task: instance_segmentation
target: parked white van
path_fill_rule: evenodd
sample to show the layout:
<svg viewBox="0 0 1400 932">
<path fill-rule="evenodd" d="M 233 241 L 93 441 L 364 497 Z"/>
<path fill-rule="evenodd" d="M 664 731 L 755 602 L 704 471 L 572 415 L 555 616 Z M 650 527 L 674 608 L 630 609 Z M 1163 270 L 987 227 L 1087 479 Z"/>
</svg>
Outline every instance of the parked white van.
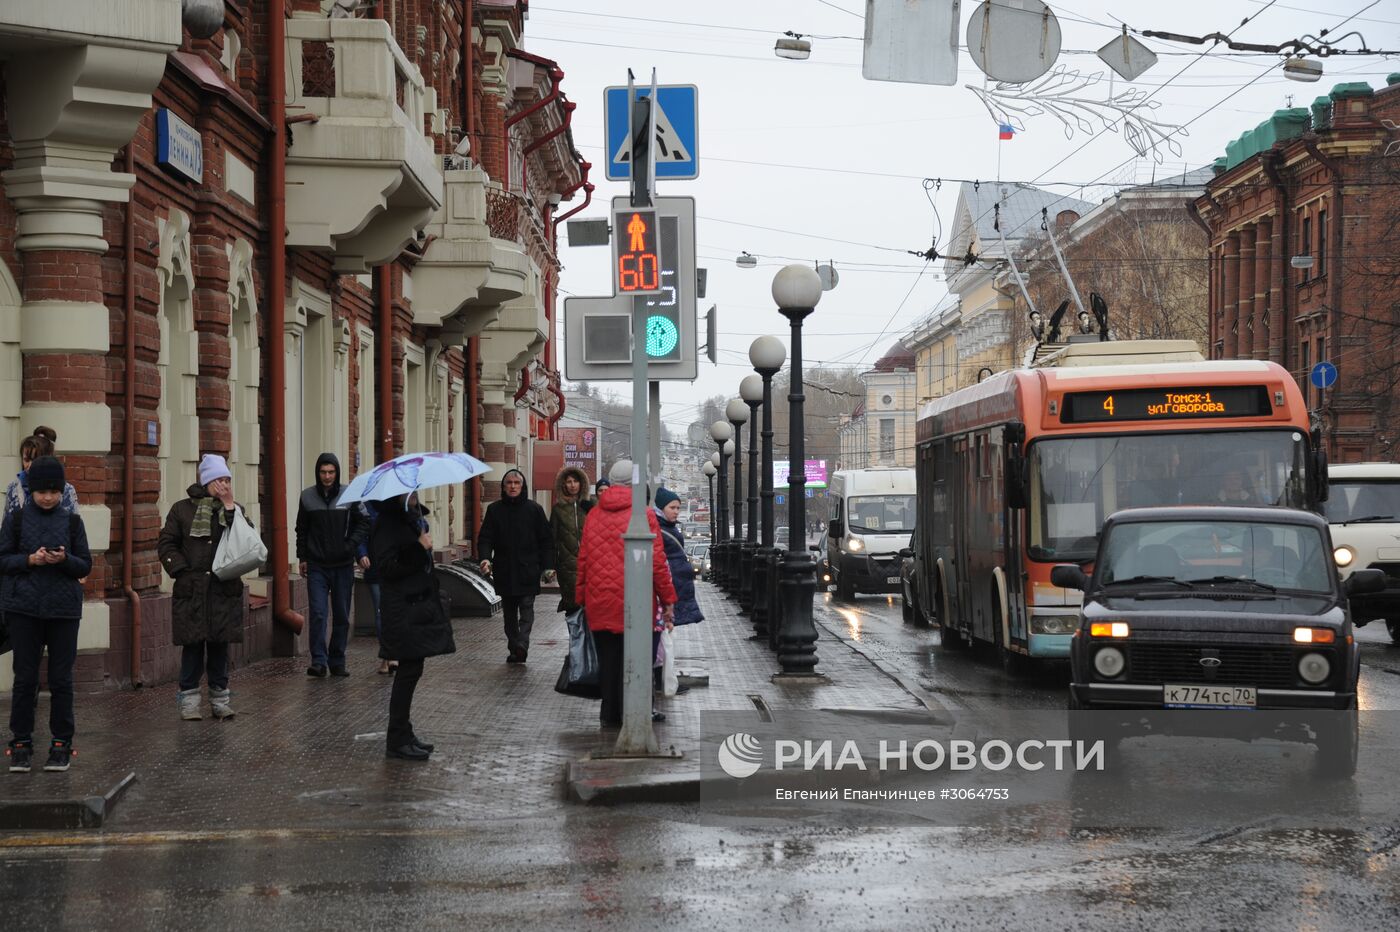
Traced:
<svg viewBox="0 0 1400 932">
<path fill-rule="evenodd" d="M 1375 568 L 1384 571 L 1387 585 L 1383 592 L 1352 596 L 1350 605 L 1353 623 L 1358 626 L 1377 620 L 1383 620 L 1393 641 L 1400 644 L 1400 464 L 1383 463 L 1329 465 L 1329 495 L 1325 507 L 1340 573 L 1344 580 L 1356 569 Z"/>
<path fill-rule="evenodd" d="M 916 512 L 916 472 L 910 468 L 876 468 L 838 471 L 832 475 L 828 489 L 827 559 L 838 599 L 849 600 L 858 592 L 899 592 L 901 587 L 900 551 L 910 546 Z"/>
</svg>

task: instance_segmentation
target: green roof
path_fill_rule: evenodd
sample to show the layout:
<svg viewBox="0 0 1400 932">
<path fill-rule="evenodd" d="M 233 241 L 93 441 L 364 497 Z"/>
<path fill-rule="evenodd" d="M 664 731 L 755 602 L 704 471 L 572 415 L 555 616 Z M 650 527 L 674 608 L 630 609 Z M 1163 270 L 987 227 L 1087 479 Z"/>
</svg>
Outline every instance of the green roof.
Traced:
<svg viewBox="0 0 1400 932">
<path fill-rule="evenodd" d="M 1309 127 L 1311 120 L 1310 111 L 1306 108 L 1290 108 L 1275 111 L 1273 115 L 1226 145 L 1225 168 L 1230 169 L 1279 143 L 1303 134 Z"/>
</svg>

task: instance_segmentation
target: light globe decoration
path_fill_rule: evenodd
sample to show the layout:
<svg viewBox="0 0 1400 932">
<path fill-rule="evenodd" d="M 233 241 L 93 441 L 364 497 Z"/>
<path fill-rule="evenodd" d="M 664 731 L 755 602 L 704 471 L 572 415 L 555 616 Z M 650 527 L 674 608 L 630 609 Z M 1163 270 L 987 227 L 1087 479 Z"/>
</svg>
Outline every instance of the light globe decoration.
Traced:
<svg viewBox="0 0 1400 932">
<path fill-rule="evenodd" d="M 710 543 L 712 548 L 715 540 L 715 505 L 714 480 L 719 468 L 714 461 L 718 459 L 718 454 L 713 454 L 711 459 L 704 462 L 702 472 L 706 477 L 709 487 L 709 497 L 710 507 L 709 511 L 710 523 Z"/>
<path fill-rule="evenodd" d="M 730 542 L 726 547 L 726 587 L 730 596 L 738 600 L 741 572 L 740 555 L 744 529 L 742 438 L 742 428 L 750 416 L 747 407 L 740 398 L 732 398 L 726 403 L 725 416 L 733 429 L 733 441 L 734 447 L 733 462 L 732 508 L 733 532 L 730 536 Z"/>
<path fill-rule="evenodd" d="M 758 375 L 749 375 L 740 381 L 740 398 L 748 410 L 747 418 L 749 429 L 747 500 L 747 521 L 742 539 L 738 546 L 739 556 L 739 601 L 741 608 L 753 621 L 754 591 L 754 557 L 757 549 L 759 480 L 758 445 L 757 431 L 759 415 L 758 409 L 763 399 L 763 381 Z M 767 630 L 759 631 L 755 625 L 754 639 L 767 639 Z"/>
<path fill-rule="evenodd" d="M 776 649 L 779 627 L 777 604 L 777 550 L 775 546 L 775 527 L 773 473 L 773 424 L 772 379 L 786 361 L 786 349 L 780 340 L 770 335 L 763 335 L 754 340 L 749 349 L 749 359 L 762 382 L 762 404 L 763 418 L 761 432 L 762 450 L 761 469 L 761 538 L 754 563 L 754 605 L 751 615 L 756 634 L 766 634 L 771 648 Z"/>
<path fill-rule="evenodd" d="M 780 678 L 810 678 L 817 675 L 816 630 L 813 621 L 813 600 L 816 587 L 817 558 L 807 549 L 805 505 L 805 434 L 801 344 L 802 321 L 815 310 L 823 294 L 822 281 L 817 272 L 807 265 L 793 264 L 780 269 L 773 279 L 772 296 L 780 312 L 791 324 L 789 475 L 789 546 L 780 563 L 782 625 L 778 640 Z"/>
</svg>

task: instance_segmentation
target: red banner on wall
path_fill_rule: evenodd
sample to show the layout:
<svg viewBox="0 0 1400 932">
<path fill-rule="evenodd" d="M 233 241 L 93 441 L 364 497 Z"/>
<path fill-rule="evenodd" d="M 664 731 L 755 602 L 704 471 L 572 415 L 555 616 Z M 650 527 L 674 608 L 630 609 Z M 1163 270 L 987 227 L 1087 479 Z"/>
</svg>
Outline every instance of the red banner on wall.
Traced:
<svg viewBox="0 0 1400 932">
<path fill-rule="evenodd" d="M 563 446 L 564 467 L 577 467 L 585 473 L 590 484 L 596 483 L 598 476 L 597 452 L 599 439 L 596 429 L 589 427 L 561 427 L 557 430 Z"/>
</svg>

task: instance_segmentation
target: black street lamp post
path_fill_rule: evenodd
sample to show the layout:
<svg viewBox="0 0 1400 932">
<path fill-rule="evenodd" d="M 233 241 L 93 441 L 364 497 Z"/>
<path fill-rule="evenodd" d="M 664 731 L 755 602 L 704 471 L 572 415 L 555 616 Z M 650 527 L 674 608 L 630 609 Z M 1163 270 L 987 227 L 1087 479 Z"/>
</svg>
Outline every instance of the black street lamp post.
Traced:
<svg viewBox="0 0 1400 932">
<path fill-rule="evenodd" d="M 725 415 L 733 430 L 734 457 L 733 492 L 733 533 L 728 550 L 727 590 L 731 598 L 738 599 L 741 575 L 741 547 L 744 536 L 744 496 L 742 446 L 742 428 L 749 418 L 748 406 L 739 398 L 733 398 L 726 404 Z"/>
<path fill-rule="evenodd" d="M 732 434 L 732 429 L 728 423 L 722 420 L 712 423 L 709 433 L 718 446 L 717 452 L 712 455 L 712 463 L 716 466 L 717 484 L 717 537 L 712 539 L 712 577 L 719 585 L 724 585 L 727 566 L 723 560 L 729 536 L 726 469 L 727 461 L 725 448 Z"/>
<path fill-rule="evenodd" d="M 773 468 L 773 409 L 771 380 L 786 360 L 786 350 L 777 338 L 765 335 L 758 338 L 750 345 L 749 357 L 761 381 L 762 432 L 761 489 L 761 538 L 753 559 L 752 603 L 751 618 L 756 634 L 766 637 L 772 647 L 779 626 L 772 610 L 776 589 L 776 575 L 770 571 L 775 547 Z"/>
<path fill-rule="evenodd" d="M 817 635 L 813 619 L 813 602 L 816 586 L 817 560 L 807 546 L 805 515 L 805 437 L 801 342 L 802 321 L 814 311 L 822 293 L 822 282 L 816 271 L 808 266 L 794 264 L 781 269 L 773 279 L 772 294 L 781 314 L 791 322 L 791 363 L 789 465 L 789 545 L 780 565 L 781 600 L 783 613 L 778 649 L 782 677 L 809 677 L 816 675 L 817 653 L 815 644 Z"/>
<path fill-rule="evenodd" d="M 706 461 L 702 467 L 702 471 L 706 478 L 709 486 L 709 497 L 710 541 L 708 554 L 711 567 L 711 576 L 713 573 L 713 566 L 716 526 L 716 505 L 714 484 L 717 471 L 717 466 L 711 461 Z"/>
<path fill-rule="evenodd" d="M 763 400 L 762 380 L 756 375 L 749 375 L 740 382 L 740 397 L 749 409 L 748 421 L 749 429 L 747 508 L 748 521 L 740 548 L 740 579 L 739 598 L 741 609 L 753 618 L 755 599 L 755 555 L 758 548 L 759 502 L 758 423 L 760 406 Z M 760 631 L 755 623 L 755 639 L 767 639 L 767 629 Z"/>
</svg>

